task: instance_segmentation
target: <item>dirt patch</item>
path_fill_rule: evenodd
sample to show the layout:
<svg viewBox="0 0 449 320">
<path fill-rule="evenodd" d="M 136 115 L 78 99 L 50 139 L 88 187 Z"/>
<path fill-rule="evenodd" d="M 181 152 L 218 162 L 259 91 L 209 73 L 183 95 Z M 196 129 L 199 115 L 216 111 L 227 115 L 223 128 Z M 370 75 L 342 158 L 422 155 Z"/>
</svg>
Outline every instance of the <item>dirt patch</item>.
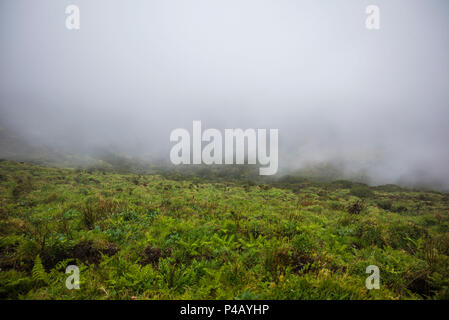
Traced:
<svg viewBox="0 0 449 320">
<path fill-rule="evenodd" d="M 295 273 L 300 272 L 301 268 L 308 264 L 312 264 L 315 260 L 314 258 L 307 254 L 295 252 L 291 252 L 289 253 L 285 251 L 281 251 L 276 254 L 275 259 L 275 265 L 280 266 L 281 270 L 288 266 L 291 267 L 291 271 Z"/>
<path fill-rule="evenodd" d="M 166 257 L 170 255 L 171 251 L 172 250 L 166 249 L 165 250 L 155 247 L 149 246 L 144 249 L 142 256 L 143 256 L 140 262 L 140 264 L 144 266 L 149 264 L 156 265 L 158 264 L 160 258 Z"/>
<path fill-rule="evenodd" d="M 108 242 L 104 248 L 97 248 L 93 245 L 92 241 L 86 241 L 88 242 L 83 242 L 75 246 L 72 251 L 72 257 L 91 264 L 98 264 L 101 260 L 101 256 L 102 254 L 110 256 L 115 254 L 119 251 L 116 246 Z"/>
<path fill-rule="evenodd" d="M 409 290 L 422 296 L 422 297 L 431 296 L 433 291 L 437 289 L 431 285 L 428 279 L 428 274 L 421 274 L 420 276 L 412 280 L 407 287 Z"/>
<path fill-rule="evenodd" d="M 44 252 L 42 255 L 42 262 L 46 270 L 50 270 L 52 268 L 60 261 L 67 259 L 77 259 L 83 262 L 86 262 L 90 264 L 100 264 L 102 254 L 105 255 L 110 256 L 114 255 L 118 252 L 118 248 L 114 244 L 110 243 L 105 244 L 100 247 L 94 245 L 93 241 L 85 241 L 76 245 L 71 249 L 64 252 L 60 252 L 55 254 L 51 254 Z"/>
</svg>

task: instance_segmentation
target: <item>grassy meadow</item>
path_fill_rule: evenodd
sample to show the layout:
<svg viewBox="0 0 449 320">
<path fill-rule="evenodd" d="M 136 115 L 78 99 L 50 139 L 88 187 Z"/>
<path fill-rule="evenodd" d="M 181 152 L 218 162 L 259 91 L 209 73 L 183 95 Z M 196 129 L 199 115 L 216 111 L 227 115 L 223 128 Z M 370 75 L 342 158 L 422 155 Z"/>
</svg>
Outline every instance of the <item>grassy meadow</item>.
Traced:
<svg viewBox="0 0 449 320">
<path fill-rule="evenodd" d="M 180 176 L 175 173 L 142 174 L 96 169 L 69 169 L 40 166 L 22 162 L 0 161 L 0 299 L 449 299 L 449 195 L 439 192 L 405 189 L 392 185 L 374 187 L 347 181 L 317 182 L 310 179 L 290 177 L 273 181 Z M 368 290 L 365 285 L 366 269 L 371 264 L 380 268 L 380 289 Z M 73 264 L 80 268 L 80 290 L 66 289 L 66 267 Z"/>
</svg>

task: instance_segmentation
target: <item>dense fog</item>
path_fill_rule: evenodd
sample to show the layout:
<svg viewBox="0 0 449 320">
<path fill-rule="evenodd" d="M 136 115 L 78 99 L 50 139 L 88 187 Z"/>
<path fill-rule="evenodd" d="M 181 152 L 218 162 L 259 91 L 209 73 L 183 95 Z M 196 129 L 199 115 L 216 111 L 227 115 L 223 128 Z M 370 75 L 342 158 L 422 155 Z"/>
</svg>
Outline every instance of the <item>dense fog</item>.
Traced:
<svg viewBox="0 0 449 320">
<path fill-rule="evenodd" d="M 178 127 L 192 130 L 192 120 L 201 120 L 204 128 L 279 128 L 279 165 L 281 174 L 316 164 L 333 163 L 349 176 L 361 171 L 372 184 L 396 183 L 433 185 L 438 188 L 449 188 L 449 2 L 445 0 L 375 0 L 371 1 L 353 0 L 339 1 L 317 0 L 167 0 L 74 0 L 70 1 L 50 0 L 31 1 L 19 0 L 1 0 L 0 8 L 0 125 L 3 130 L 19 133 L 32 145 L 40 145 L 81 153 L 107 148 L 144 159 L 161 159 L 169 162 L 170 132 Z M 80 30 L 67 30 L 65 9 L 71 3 L 80 8 Z M 366 7 L 372 3 L 380 8 L 380 30 L 366 29 Z"/>
</svg>

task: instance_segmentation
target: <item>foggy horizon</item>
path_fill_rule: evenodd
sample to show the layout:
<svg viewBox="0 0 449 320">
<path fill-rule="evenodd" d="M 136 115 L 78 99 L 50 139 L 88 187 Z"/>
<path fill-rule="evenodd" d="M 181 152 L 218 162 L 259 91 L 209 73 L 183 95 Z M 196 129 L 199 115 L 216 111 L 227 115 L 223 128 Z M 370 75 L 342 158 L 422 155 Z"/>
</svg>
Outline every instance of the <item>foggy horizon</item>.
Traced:
<svg viewBox="0 0 449 320">
<path fill-rule="evenodd" d="M 238 1 L 175 0 L 169 1 L 133 1 L 132 5 L 123 1 L 41 1 L 37 4 L 22 0 L 5 0 L 0 5 L 0 127 L 22 134 L 32 145 L 46 145 L 57 149 L 81 152 L 110 148 L 145 160 L 169 158 L 171 131 L 177 128 L 192 129 L 192 120 L 201 120 L 204 128 L 254 128 L 279 129 L 279 175 L 305 168 L 311 164 L 332 163 L 342 168 L 348 177 L 360 171 L 364 173 L 371 184 L 399 183 L 413 185 L 425 184 L 449 190 L 449 2 L 442 0 L 354 1 L 339 3 L 324 0 Z M 64 8 L 70 4 L 79 5 L 81 17 L 81 30 L 66 30 Z M 380 6 L 381 30 L 367 30 L 365 7 L 371 4 Z"/>
</svg>

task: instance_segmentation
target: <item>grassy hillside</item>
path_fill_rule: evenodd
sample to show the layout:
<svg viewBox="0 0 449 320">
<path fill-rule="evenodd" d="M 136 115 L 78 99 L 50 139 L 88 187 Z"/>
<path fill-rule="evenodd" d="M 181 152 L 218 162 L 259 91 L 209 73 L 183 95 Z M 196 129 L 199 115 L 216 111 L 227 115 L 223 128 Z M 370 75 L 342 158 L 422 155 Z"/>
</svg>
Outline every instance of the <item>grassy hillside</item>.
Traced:
<svg viewBox="0 0 449 320">
<path fill-rule="evenodd" d="M 346 181 L 317 182 L 291 177 L 264 183 L 257 182 L 171 175 L 136 175 L 107 171 L 52 168 L 2 160 L 0 169 L 0 298 L 57 299 L 392 299 L 449 299 L 449 194 L 402 189 L 395 186 L 370 187 Z M 75 263 L 81 270 L 81 290 L 67 290 L 65 267 Z M 366 268 L 369 264 L 380 267 L 380 290 L 367 290 L 365 286 Z"/>
</svg>

